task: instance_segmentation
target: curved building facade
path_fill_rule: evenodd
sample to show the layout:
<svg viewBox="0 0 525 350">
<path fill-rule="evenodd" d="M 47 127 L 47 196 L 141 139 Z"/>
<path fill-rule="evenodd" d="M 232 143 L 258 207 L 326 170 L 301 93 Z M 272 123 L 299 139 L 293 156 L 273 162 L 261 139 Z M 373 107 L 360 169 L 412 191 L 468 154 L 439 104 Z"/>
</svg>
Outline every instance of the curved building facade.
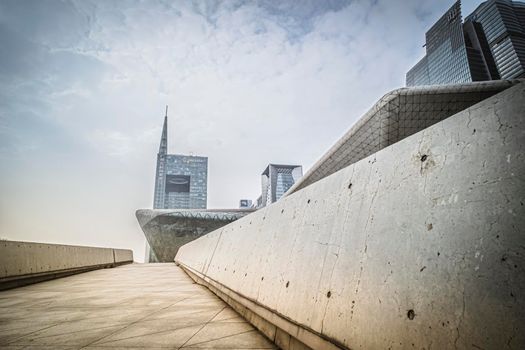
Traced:
<svg viewBox="0 0 525 350">
<path fill-rule="evenodd" d="M 198 210 L 162 210 L 138 209 L 136 214 L 139 224 L 144 233 L 150 247 L 149 256 L 149 262 L 173 262 L 178 250 L 181 246 L 234 221 L 254 211 L 254 209 Z"/>
</svg>

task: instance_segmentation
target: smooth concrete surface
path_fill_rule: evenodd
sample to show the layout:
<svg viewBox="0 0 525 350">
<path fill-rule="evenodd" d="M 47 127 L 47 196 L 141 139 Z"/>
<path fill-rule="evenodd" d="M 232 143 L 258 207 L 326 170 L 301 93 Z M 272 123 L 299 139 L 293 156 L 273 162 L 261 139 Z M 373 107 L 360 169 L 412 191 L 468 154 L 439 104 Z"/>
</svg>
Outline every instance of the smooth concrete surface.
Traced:
<svg viewBox="0 0 525 350">
<path fill-rule="evenodd" d="M 525 349 L 525 344 L 525 147 L 525 84 L 521 83 L 347 167 L 269 206 L 183 246 L 175 257 L 178 264 L 208 283 L 217 285 L 296 325 L 299 330 L 291 335 L 311 348 L 323 348 L 312 340 L 313 335 L 347 349 Z"/>
<path fill-rule="evenodd" d="M 131 250 L 93 247 L 78 246 L 12 241 L 0 241 L 0 289 L 10 288 L 19 284 L 26 284 L 60 276 L 63 273 L 79 272 L 104 267 L 111 267 L 122 264 L 133 262 L 133 254 Z"/>
<path fill-rule="evenodd" d="M 119 263 L 133 262 L 133 251 L 128 249 L 113 249 L 114 259 L 114 263 L 120 264 Z"/>
<path fill-rule="evenodd" d="M 198 209 L 140 209 L 136 211 L 136 216 L 140 226 L 144 233 L 150 248 L 150 252 L 147 262 L 173 262 L 179 248 L 185 244 L 238 219 L 249 214 L 256 209 L 208 209 L 204 210 Z"/>
<path fill-rule="evenodd" d="M 194 283 L 179 267 L 171 264 L 131 264 L 111 269 L 99 270 L 11 290 L 0 292 L 0 349 L 205 349 L 273 349 L 277 348 L 234 311 L 204 287 Z"/>
</svg>

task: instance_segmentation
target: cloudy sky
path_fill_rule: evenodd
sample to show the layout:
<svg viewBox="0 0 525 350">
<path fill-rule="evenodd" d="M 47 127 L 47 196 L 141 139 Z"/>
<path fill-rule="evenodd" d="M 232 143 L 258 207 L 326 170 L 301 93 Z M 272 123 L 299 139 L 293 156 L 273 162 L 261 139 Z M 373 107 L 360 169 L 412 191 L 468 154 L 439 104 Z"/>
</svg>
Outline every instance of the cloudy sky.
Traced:
<svg viewBox="0 0 525 350">
<path fill-rule="evenodd" d="M 92 1 L 0 0 L 0 237 L 4 239 L 132 248 L 138 261 L 144 258 L 144 237 L 134 217 L 135 209 L 152 207 L 155 164 L 165 105 L 169 105 L 169 152 L 209 156 L 208 206 L 212 208 L 237 207 L 239 198 L 255 199 L 260 194 L 260 174 L 269 162 L 302 164 L 306 170 L 370 107 L 385 93 L 404 84 L 405 73 L 424 53 L 424 33 L 452 4 L 453 0 L 247 1 Z M 463 1 L 463 14 L 469 14 L 479 1 Z"/>
</svg>

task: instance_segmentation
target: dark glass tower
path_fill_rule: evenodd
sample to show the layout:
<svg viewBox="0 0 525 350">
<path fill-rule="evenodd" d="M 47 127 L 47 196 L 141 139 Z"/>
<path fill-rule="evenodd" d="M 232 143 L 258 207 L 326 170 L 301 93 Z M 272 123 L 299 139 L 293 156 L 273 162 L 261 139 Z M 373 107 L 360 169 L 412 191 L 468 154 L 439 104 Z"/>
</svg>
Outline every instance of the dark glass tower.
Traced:
<svg viewBox="0 0 525 350">
<path fill-rule="evenodd" d="M 459 0 L 438 20 L 426 34 L 426 56 L 417 63 L 406 75 L 406 86 L 445 84 L 478 81 L 516 78 L 525 76 L 525 4 L 520 2 L 505 0 L 490 0 L 483 3 L 470 15 L 462 23 L 461 16 L 461 5 Z"/>
<path fill-rule="evenodd" d="M 458 1 L 426 32 L 426 56 L 419 62 L 407 73 L 406 80 L 408 86 L 435 84 L 448 84 L 468 82 L 472 80 L 469 68 L 462 27 L 461 10 L 460 0 Z"/>
<path fill-rule="evenodd" d="M 521 77 L 525 77 L 525 3 L 521 2 L 505 0 L 491 0 L 483 3 L 471 14 L 466 17 L 465 23 L 471 23 L 479 28 L 478 33 L 484 36 L 481 40 L 487 47 L 484 51 L 486 57 L 491 55 L 492 63 L 495 65 L 497 76 L 502 79 L 509 79 Z"/>
</svg>

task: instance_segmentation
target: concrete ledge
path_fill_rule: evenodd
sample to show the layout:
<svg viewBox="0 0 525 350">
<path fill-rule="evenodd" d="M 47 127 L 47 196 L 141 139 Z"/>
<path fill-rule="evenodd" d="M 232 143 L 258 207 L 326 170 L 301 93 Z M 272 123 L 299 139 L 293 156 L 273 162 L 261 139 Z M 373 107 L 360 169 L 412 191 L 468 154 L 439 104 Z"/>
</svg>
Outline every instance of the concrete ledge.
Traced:
<svg viewBox="0 0 525 350">
<path fill-rule="evenodd" d="M 11 241 L 0 241 L 0 290 L 8 289 L 83 272 L 103 268 L 112 267 L 133 262 L 133 255 L 132 250 L 77 246 Z"/>
<path fill-rule="evenodd" d="M 267 337 L 283 350 L 305 350 L 316 349 L 339 350 L 340 348 L 322 335 L 312 330 L 300 325 L 280 314 L 275 310 L 271 310 L 260 304 L 255 300 L 250 299 L 207 277 L 183 264 L 178 265 L 197 283 L 205 286 L 240 314 Z"/>
<path fill-rule="evenodd" d="M 524 80 L 517 80 L 506 80 L 488 81 L 450 85 L 407 87 L 394 90 L 386 94 L 335 143 L 284 195 L 289 195 L 366 157 L 409 136 L 472 106 Z"/>
<path fill-rule="evenodd" d="M 297 340 L 309 347 L 319 349 L 334 345 L 346 349 L 525 349 L 525 173 L 525 83 L 520 83 L 344 168 L 272 204 L 181 247 L 175 260 L 241 313 L 283 348 L 296 346 Z"/>
</svg>

